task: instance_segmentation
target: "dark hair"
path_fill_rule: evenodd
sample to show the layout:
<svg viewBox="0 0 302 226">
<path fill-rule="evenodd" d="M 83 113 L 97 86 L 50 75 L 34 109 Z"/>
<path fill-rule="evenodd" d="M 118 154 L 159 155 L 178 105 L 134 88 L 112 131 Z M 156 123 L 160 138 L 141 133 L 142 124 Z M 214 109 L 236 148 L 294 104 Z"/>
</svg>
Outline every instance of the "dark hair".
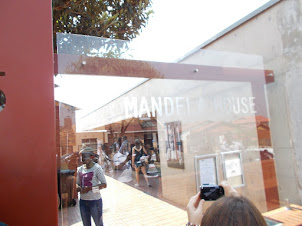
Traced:
<svg viewBox="0 0 302 226">
<path fill-rule="evenodd" d="M 251 201 L 246 198 L 242 196 L 232 196 L 226 197 L 224 196 L 212 204 L 206 211 L 202 219 L 201 226 L 217 225 L 232 226 L 234 225 L 239 226 L 262 226 L 267 225 L 263 217 L 259 211 Z"/>
<path fill-rule="evenodd" d="M 125 136 L 121 137 L 125 140 L 127 140 L 127 136 Z"/>
</svg>

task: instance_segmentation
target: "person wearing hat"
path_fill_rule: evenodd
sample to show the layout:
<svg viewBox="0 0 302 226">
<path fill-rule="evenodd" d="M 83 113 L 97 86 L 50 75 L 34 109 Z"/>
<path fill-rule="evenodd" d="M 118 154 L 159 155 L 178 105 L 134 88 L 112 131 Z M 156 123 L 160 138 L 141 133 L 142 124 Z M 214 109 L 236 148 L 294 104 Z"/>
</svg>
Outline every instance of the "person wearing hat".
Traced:
<svg viewBox="0 0 302 226">
<path fill-rule="evenodd" d="M 77 192 L 80 192 L 80 211 L 82 220 L 84 226 L 91 226 L 91 216 L 94 221 L 96 226 L 100 226 L 103 225 L 102 216 L 102 200 L 100 192 L 100 189 L 106 188 L 107 186 L 106 180 L 102 169 L 100 165 L 95 163 L 94 160 L 96 155 L 96 151 L 89 147 L 86 147 L 80 151 L 81 156 L 83 164 L 82 166 L 78 168 L 77 175 Z"/>
</svg>

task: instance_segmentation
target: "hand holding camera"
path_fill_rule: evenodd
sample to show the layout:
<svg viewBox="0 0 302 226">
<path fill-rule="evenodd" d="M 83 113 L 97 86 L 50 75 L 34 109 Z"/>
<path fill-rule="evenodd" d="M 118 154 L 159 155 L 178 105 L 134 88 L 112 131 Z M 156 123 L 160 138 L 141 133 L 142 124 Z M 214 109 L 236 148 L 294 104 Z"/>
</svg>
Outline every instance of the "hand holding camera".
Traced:
<svg viewBox="0 0 302 226">
<path fill-rule="evenodd" d="M 200 198 L 205 200 L 206 201 L 212 201 L 216 200 L 221 197 L 225 195 L 224 188 L 222 186 L 206 184 L 202 184 L 204 185 L 200 186 Z"/>
<path fill-rule="evenodd" d="M 195 195 L 196 196 L 191 197 L 191 198 L 187 206 L 187 212 L 190 224 L 191 223 L 197 225 L 199 225 L 203 216 L 202 214 L 203 212 L 203 206 L 204 200 L 201 200 L 200 197 L 200 192 Z"/>
<path fill-rule="evenodd" d="M 189 220 L 190 223 L 199 224 L 200 224 L 203 214 L 203 209 L 204 201 L 212 201 L 217 199 L 224 195 L 227 196 L 239 196 L 238 192 L 233 188 L 225 181 L 222 181 L 220 185 L 221 186 L 215 185 L 211 185 L 207 184 L 200 187 L 200 192 L 199 192 L 194 196 L 190 199 L 189 203 L 187 206 L 187 212 Z"/>
<path fill-rule="evenodd" d="M 225 195 L 226 196 L 239 196 L 239 194 L 234 188 L 229 185 L 227 181 L 222 181 L 219 186 L 217 185 L 204 184 L 201 186 L 200 187 L 200 198 L 205 200 L 206 201 L 212 201 L 216 200 L 221 197 Z"/>
</svg>

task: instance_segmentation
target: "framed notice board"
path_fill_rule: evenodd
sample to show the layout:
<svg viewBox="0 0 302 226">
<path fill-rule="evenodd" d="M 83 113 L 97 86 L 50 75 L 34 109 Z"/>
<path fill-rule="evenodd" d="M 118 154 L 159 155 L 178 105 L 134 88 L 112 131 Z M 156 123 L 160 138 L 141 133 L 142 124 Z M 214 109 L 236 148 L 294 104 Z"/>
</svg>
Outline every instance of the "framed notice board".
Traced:
<svg viewBox="0 0 302 226">
<path fill-rule="evenodd" d="M 199 189 L 200 185 L 205 184 L 217 184 L 219 183 L 218 179 L 217 160 L 217 154 L 210 154 L 212 155 L 207 155 L 195 156 L 195 169 L 196 183 L 196 187 L 198 193 Z"/>
<path fill-rule="evenodd" d="M 241 151 L 231 151 L 229 152 L 222 152 L 221 154 L 223 170 L 224 179 L 232 186 L 235 187 L 240 187 L 245 185 L 244 171 L 242 161 L 242 155 Z"/>
</svg>

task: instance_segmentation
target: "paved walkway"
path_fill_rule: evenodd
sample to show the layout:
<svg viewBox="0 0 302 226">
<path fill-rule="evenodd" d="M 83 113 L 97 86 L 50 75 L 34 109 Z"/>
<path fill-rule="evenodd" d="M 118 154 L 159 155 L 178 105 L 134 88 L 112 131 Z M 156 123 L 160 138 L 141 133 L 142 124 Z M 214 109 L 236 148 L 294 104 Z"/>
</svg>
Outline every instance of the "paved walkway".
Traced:
<svg viewBox="0 0 302 226">
<path fill-rule="evenodd" d="M 107 188 L 101 191 L 103 202 L 103 220 L 105 225 L 132 225 L 136 226 L 145 225 L 161 225 L 182 226 L 186 224 L 187 220 L 187 215 L 185 211 L 172 205 L 151 196 L 128 185 L 106 176 L 107 184 Z M 79 208 L 78 204 L 74 207 L 64 208 L 59 211 L 59 225 L 63 226 L 68 225 L 78 226 L 82 225 Z"/>
</svg>

